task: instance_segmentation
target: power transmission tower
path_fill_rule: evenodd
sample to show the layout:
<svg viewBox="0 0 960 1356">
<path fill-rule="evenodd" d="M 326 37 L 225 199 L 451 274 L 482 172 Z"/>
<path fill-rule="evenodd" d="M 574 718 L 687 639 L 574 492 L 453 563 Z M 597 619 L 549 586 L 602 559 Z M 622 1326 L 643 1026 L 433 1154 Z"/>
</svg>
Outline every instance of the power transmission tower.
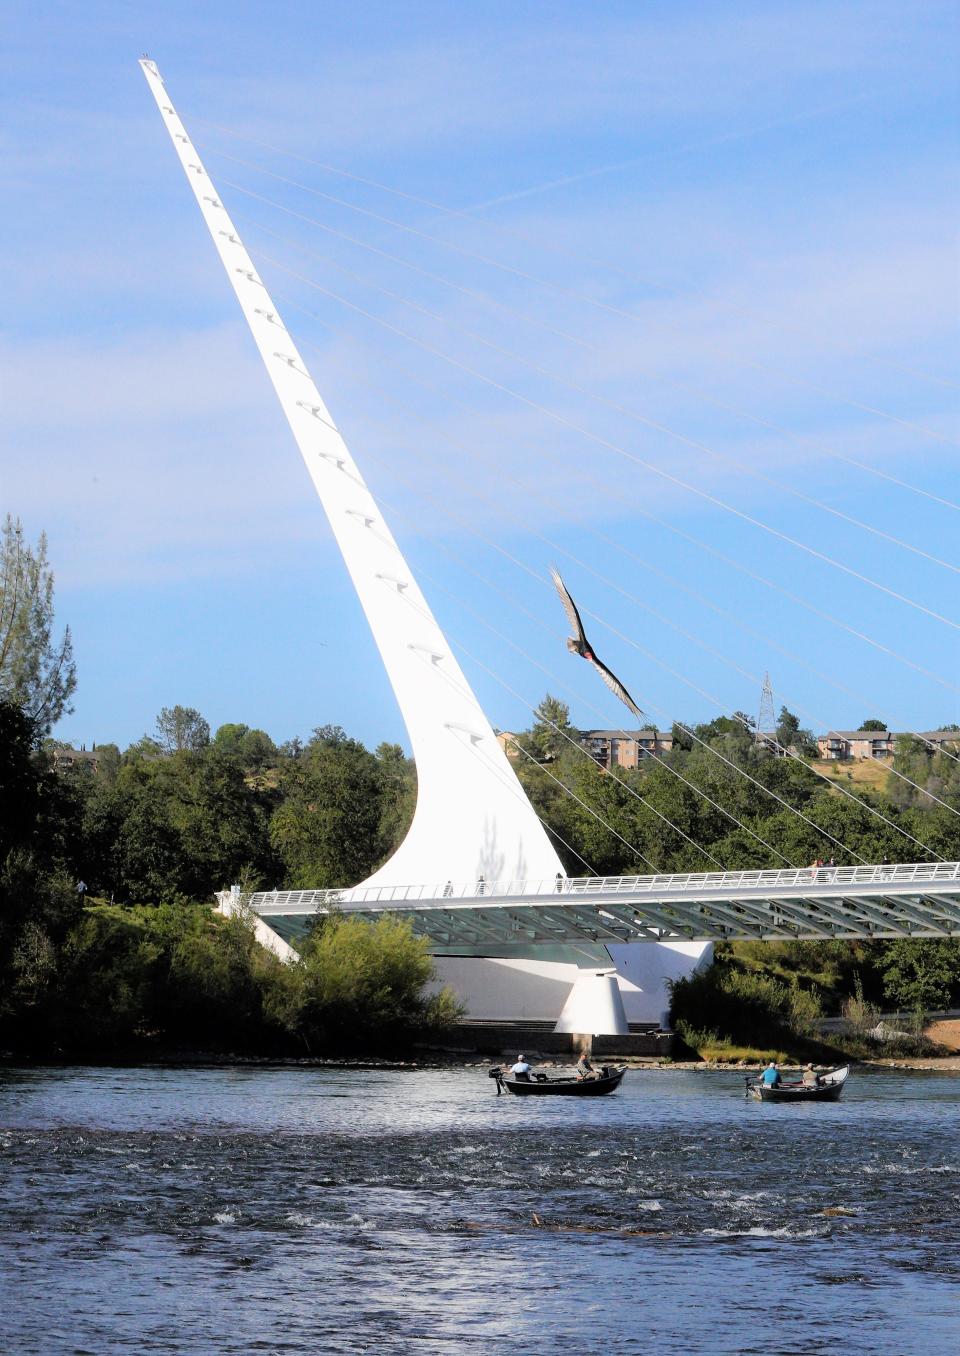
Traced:
<svg viewBox="0 0 960 1356">
<path fill-rule="evenodd" d="M 776 739 L 775 734 L 777 725 L 772 687 L 769 673 L 766 671 L 762 689 L 755 735 L 756 742 L 767 744 L 776 749 Z"/>
</svg>

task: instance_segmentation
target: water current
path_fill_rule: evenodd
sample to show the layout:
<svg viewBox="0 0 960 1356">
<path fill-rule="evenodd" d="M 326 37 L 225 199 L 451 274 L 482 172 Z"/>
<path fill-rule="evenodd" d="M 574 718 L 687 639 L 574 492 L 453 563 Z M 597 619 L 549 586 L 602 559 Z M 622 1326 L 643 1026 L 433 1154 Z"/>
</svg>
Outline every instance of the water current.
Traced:
<svg viewBox="0 0 960 1356">
<path fill-rule="evenodd" d="M 632 1071 L 618 1094 L 598 1100 L 497 1098 L 484 1066 L 443 1069 L 244 1068 L 7 1068 L 0 1070 L 0 1343 L 9 1356 L 133 1353 L 540 1353 L 870 1353 L 939 1356 L 960 1352 L 960 1077 L 926 1073 L 854 1071 L 840 1103 L 784 1107 L 745 1102 L 737 1073 Z"/>
</svg>

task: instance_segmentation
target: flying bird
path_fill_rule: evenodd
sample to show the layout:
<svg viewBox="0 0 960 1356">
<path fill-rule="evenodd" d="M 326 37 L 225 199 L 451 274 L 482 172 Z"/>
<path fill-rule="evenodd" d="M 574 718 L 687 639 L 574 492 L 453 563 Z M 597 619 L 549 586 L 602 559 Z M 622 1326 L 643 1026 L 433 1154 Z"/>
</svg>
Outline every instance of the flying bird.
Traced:
<svg viewBox="0 0 960 1356">
<path fill-rule="evenodd" d="M 551 576 L 575 634 L 567 639 L 567 647 L 569 651 L 589 661 L 598 672 L 606 685 L 630 710 L 641 722 L 644 718 L 643 713 L 633 700 L 626 688 L 611 670 L 597 658 L 588 640 L 577 608 L 561 577 L 555 567 L 551 566 Z"/>
</svg>

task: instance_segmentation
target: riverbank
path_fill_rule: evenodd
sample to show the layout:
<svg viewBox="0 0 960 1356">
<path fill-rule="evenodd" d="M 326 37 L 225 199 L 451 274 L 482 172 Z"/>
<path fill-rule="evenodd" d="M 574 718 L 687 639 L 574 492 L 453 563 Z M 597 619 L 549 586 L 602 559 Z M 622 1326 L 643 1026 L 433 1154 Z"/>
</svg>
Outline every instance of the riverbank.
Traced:
<svg viewBox="0 0 960 1356">
<path fill-rule="evenodd" d="M 372 1055 L 310 1056 L 251 1055 L 217 1051 L 167 1049 L 153 1052 L 65 1054 L 50 1053 L 42 1055 L 0 1050 L 0 1068 L 73 1069 L 164 1069 L 322 1069 L 402 1071 L 450 1070 L 478 1068 L 486 1069 L 515 1058 L 515 1050 L 494 1055 L 435 1050 L 401 1058 Z M 629 1055 L 608 1059 L 608 1063 L 626 1066 L 631 1072 L 756 1073 L 764 1068 L 768 1060 L 737 1061 L 655 1058 Z M 892 1058 L 861 1058 L 839 1054 L 832 1062 L 814 1061 L 814 1067 L 821 1071 L 848 1062 L 853 1068 L 911 1070 L 927 1072 L 960 1073 L 960 1053 L 934 1057 Z M 526 1055 L 540 1069 L 569 1069 L 576 1063 L 573 1058 L 542 1057 L 528 1045 Z M 803 1061 L 781 1060 L 777 1066 L 786 1073 L 799 1072 L 806 1066 Z"/>
</svg>

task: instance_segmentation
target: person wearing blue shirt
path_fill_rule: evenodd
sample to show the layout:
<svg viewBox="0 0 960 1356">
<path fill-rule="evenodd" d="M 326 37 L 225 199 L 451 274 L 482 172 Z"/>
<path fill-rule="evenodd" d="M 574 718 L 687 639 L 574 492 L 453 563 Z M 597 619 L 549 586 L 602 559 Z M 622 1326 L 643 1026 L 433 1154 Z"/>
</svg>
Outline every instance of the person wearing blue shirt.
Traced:
<svg viewBox="0 0 960 1356">
<path fill-rule="evenodd" d="M 775 1062 L 771 1061 L 763 1073 L 761 1081 L 766 1087 L 776 1087 L 782 1082 L 780 1073 Z"/>
</svg>

